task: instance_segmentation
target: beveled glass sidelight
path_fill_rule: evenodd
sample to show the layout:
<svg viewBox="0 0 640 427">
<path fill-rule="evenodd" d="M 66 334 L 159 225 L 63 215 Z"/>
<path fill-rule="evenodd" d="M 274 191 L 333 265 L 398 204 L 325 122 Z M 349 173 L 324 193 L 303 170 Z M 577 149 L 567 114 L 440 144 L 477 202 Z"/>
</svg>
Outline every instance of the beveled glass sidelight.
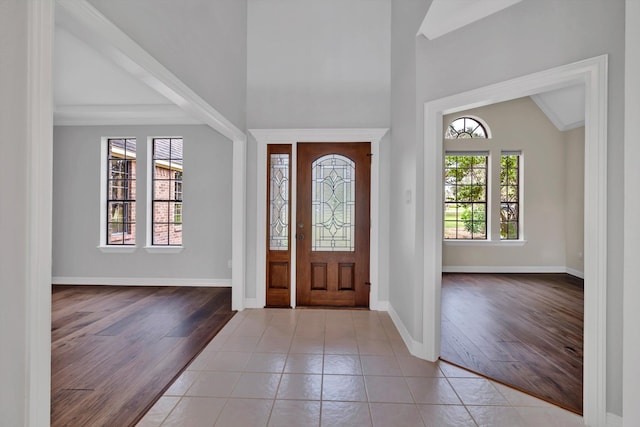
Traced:
<svg viewBox="0 0 640 427">
<path fill-rule="evenodd" d="M 355 163 L 344 155 L 330 154 L 319 158 L 312 165 L 312 251 L 355 251 Z"/>
<path fill-rule="evenodd" d="M 289 184 L 290 178 L 289 173 L 290 154 L 270 154 L 270 169 L 269 173 L 270 185 L 270 192 L 269 207 L 270 213 L 269 250 L 288 250 L 289 242 Z"/>
</svg>

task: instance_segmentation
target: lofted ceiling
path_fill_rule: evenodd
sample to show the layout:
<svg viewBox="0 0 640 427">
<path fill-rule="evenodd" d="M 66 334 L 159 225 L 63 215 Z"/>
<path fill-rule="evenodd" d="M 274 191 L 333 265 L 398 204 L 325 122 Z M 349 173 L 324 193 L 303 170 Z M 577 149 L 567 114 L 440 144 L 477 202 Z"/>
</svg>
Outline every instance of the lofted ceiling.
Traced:
<svg viewBox="0 0 640 427">
<path fill-rule="evenodd" d="M 74 34 L 73 26 L 69 27 L 64 19 L 56 19 L 54 58 L 54 124 L 59 125 L 167 124 L 194 124 L 203 123 L 168 99 L 155 89 L 108 57 L 103 54 L 104 50 L 94 47 L 90 39 L 84 40 Z M 431 39 L 438 37 L 517 3 L 522 0 L 434 0 L 423 22 L 419 33 Z M 562 131 L 584 125 L 584 85 L 577 85 L 535 95 L 531 97 L 555 126 Z"/>
</svg>

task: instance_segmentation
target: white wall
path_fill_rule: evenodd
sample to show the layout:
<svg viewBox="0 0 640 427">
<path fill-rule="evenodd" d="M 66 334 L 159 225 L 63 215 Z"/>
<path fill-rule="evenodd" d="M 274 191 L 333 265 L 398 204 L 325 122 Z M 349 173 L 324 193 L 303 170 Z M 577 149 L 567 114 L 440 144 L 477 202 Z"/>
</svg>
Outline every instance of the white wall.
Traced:
<svg viewBox="0 0 640 427">
<path fill-rule="evenodd" d="M 230 141 L 206 126 L 103 126 L 75 127 L 59 126 L 54 129 L 53 280 L 64 283 L 64 278 L 74 278 L 73 282 L 87 278 L 179 279 L 176 283 L 199 281 L 206 283 L 229 282 L 232 275 L 227 263 L 231 258 L 231 205 L 232 145 Z M 147 138 L 154 136 L 182 136 L 184 140 L 184 161 L 183 252 L 167 254 L 149 253 L 144 249 L 146 235 L 147 157 L 146 148 Z M 100 157 L 101 137 L 135 137 L 138 143 L 137 160 L 137 250 L 133 253 L 103 253 L 98 248 L 100 232 Z"/>
<path fill-rule="evenodd" d="M 565 176 L 565 223 L 564 230 L 565 234 L 566 258 L 565 265 L 570 273 L 580 275 L 584 273 L 584 173 L 585 131 L 584 126 L 563 132 L 564 142 L 566 147 Z"/>
<path fill-rule="evenodd" d="M 415 261 L 421 259 L 422 249 L 416 246 L 415 236 L 423 231 L 416 222 L 416 207 L 422 200 L 416 189 L 416 166 L 415 155 L 419 117 L 423 111 L 416 108 L 417 97 L 416 88 L 417 79 L 416 64 L 416 34 L 431 2 L 422 0 L 393 0 L 392 4 L 391 67 L 391 142 L 389 207 L 391 220 L 390 227 L 389 274 L 393 284 L 389 290 L 390 309 L 394 311 L 413 339 L 421 340 L 422 306 L 422 286 L 416 286 L 417 269 L 422 263 Z"/>
<path fill-rule="evenodd" d="M 0 198 L 2 205 L 0 212 L 0 227 L 4 242 L 0 250 L 0 339 L 3 349 L 0 353 L 0 419 L 8 425 L 24 425 L 26 408 L 27 360 L 28 322 L 25 313 L 27 302 L 27 291 L 28 257 L 26 240 L 29 215 L 27 202 L 28 196 L 27 178 L 29 162 L 26 143 L 27 135 L 26 97 L 27 91 L 27 54 L 26 3 L 16 0 L 0 2 L 0 55 L 2 59 L 0 70 L 0 127 L 0 142 L 4 159 L 9 159 L 0 170 L 0 179 L 5 185 L 0 186 Z"/>
<path fill-rule="evenodd" d="M 623 254 L 622 199 L 623 170 L 620 166 L 623 160 L 623 142 L 624 0 L 524 0 L 524 1 L 475 23 L 433 40 L 421 37 L 417 38 L 416 61 L 416 97 L 415 112 L 419 115 L 417 145 L 408 144 L 393 160 L 391 188 L 398 190 L 416 188 L 416 194 L 422 194 L 423 125 L 421 115 L 425 102 L 580 60 L 605 54 L 609 54 L 608 157 L 608 244 L 607 393 L 607 410 L 620 415 L 622 396 L 622 258 Z M 397 312 L 402 312 L 410 334 L 419 340 L 422 335 L 421 321 L 423 309 L 411 303 L 405 292 L 398 296 L 391 294 L 390 302 Z M 421 259 L 423 202 L 416 196 L 415 223 L 416 247 L 414 263 L 418 264 Z M 394 220 L 390 234 L 404 236 L 409 234 L 405 224 L 398 224 Z M 403 238 L 392 242 L 391 253 L 407 252 Z M 415 173 L 394 174 L 393 170 L 407 170 L 411 163 L 416 163 Z M 401 0 L 392 3 L 395 10 L 411 7 Z M 422 286 L 422 276 L 412 281 L 413 288 Z M 399 280 L 413 278 L 401 273 Z M 413 129 L 405 128 L 402 132 L 410 133 Z M 394 125 L 394 133 L 401 131 Z M 411 126 L 408 122 L 399 126 Z"/>
<path fill-rule="evenodd" d="M 245 129 L 246 111 L 246 84 L 247 0 L 193 0 L 185 1 L 163 0 L 89 0 L 89 2 L 207 102 L 240 129 Z"/>
<path fill-rule="evenodd" d="M 390 122 L 390 0 L 249 0 L 248 9 L 247 128 L 373 128 L 388 127 Z M 256 279 L 254 267 L 258 261 L 255 254 L 256 240 L 256 206 L 256 168 L 257 156 L 255 140 L 250 137 L 247 152 L 247 298 L 254 298 L 256 294 Z M 387 234 L 388 214 L 387 196 L 389 177 L 388 166 L 381 167 L 382 212 L 380 212 L 381 234 Z M 386 244 L 381 254 L 379 297 L 384 300 L 387 296 L 388 260 Z M 389 136 L 380 141 L 381 159 L 389 155 Z"/>
<path fill-rule="evenodd" d="M 474 242 L 444 243 L 442 264 L 445 271 L 463 267 L 465 271 L 471 271 L 473 267 L 480 267 L 477 271 L 490 271 L 481 267 L 495 267 L 495 271 L 504 271 L 499 267 L 524 267 L 521 272 L 552 271 L 563 271 L 566 266 L 566 220 L 569 211 L 582 215 L 582 211 L 569 204 L 568 186 L 579 185 L 573 181 L 567 182 L 567 146 L 564 133 L 558 130 L 530 98 L 527 97 L 443 116 L 444 127 L 459 116 L 474 116 L 483 119 L 489 126 L 492 138 L 486 140 L 464 139 L 444 141 L 445 151 L 483 150 L 490 151 L 492 176 L 497 176 L 500 167 L 498 161 L 501 150 L 521 150 L 521 163 L 522 173 L 520 214 L 524 220 L 521 231 L 526 244 L 516 246 L 506 243 L 501 246 L 499 240 L 492 246 L 480 246 Z M 490 186 L 491 230 L 489 234 L 499 238 L 499 181 L 494 180 Z M 583 162 L 582 157 L 575 161 Z"/>
<path fill-rule="evenodd" d="M 249 128 L 368 127 L 388 127 L 390 110 L 389 102 L 390 48 L 390 0 L 251 0 L 248 9 L 248 23 L 247 122 Z"/>
</svg>

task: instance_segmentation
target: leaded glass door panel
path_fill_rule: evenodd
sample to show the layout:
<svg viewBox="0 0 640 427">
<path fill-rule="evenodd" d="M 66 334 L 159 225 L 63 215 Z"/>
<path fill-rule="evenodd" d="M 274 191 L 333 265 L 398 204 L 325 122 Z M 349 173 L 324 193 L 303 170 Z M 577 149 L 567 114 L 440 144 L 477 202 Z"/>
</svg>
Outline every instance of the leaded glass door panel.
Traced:
<svg viewBox="0 0 640 427">
<path fill-rule="evenodd" d="M 297 148 L 297 201 L 295 235 L 297 240 L 296 259 L 296 304 L 302 306 L 336 306 L 369 307 L 370 171 L 370 143 L 298 143 Z"/>
</svg>

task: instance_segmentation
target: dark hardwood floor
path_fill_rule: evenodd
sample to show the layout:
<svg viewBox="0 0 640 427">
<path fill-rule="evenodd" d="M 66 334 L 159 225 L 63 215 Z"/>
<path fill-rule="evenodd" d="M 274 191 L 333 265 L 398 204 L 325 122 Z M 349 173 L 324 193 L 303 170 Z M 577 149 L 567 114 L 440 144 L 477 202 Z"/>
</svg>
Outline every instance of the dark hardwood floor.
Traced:
<svg viewBox="0 0 640 427">
<path fill-rule="evenodd" d="M 583 280 L 566 274 L 464 274 L 444 273 L 442 281 L 442 330 L 441 349 L 442 359 L 578 413 L 582 414 L 583 370 L 583 333 L 584 299 Z"/>
<path fill-rule="evenodd" d="M 231 288 L 78 286 L 65 286 L 55 285 L 52 292 L 52 355 L 51 426 L 130 426 L 135 424 L 190 362 L 235 314 L 231 309 Z"/>
</svg>

